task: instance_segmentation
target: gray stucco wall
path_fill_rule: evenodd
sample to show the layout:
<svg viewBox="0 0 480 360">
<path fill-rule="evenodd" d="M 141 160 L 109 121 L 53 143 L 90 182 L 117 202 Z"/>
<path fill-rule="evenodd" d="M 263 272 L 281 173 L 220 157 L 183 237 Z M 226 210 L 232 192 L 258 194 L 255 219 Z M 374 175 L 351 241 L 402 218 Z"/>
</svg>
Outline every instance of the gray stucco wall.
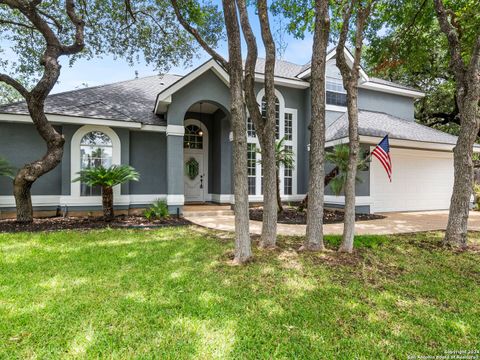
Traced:
<svg viewBox="0 0 480 360">
<path fill-rule="evenodd" d="M 172 102 L 169 106 L 167 116 L 167 124 L 182 125 L 187 111 L 192 105 L 198 102 L 207 101 L 215 103 L 226 109 L 230 109 L 230 96 L 228 87 L 211 71 L 208 71 L 177 92 L 172 97 Z"/>
<path fill-rule="evenodd" d="M 372 111 L 382 112 L 408 120 L 414 121 L 414 99 L 412 98 L 370 90 L 359 88 L 358 108 L 361 109 Z"/>
<path fill-rule="evenodd" d="M 165 133 L 153 132 L 130 131 L 130 163 L 140 174 L 140 182 L 130 182 L 130 194 L 166 194 L 167 190 L 166 177 L 166 138 Z"/>
<path fill-rule="evenodd" d="M 46 153 L 46 146 L 42 138 L 38 134 L 33 125 L 27 124 L 17 124 L 0 122 L 0 155 L 8 160 L 12 166 L 19 168 L 28 163 L 41 158 Z M 61 166 L 57 166 L 55 169 L 43 176 L 34 183 L 32 187 L 32 195 L 61 195 L 61 182 L 62 170 Z M 13 195 L 13 185 L 10 179 L 3 177 L 0 180 L 0 195 Z M 57 131 L 62 131 L 62 127 L 56 127 Z"/>
</svg>

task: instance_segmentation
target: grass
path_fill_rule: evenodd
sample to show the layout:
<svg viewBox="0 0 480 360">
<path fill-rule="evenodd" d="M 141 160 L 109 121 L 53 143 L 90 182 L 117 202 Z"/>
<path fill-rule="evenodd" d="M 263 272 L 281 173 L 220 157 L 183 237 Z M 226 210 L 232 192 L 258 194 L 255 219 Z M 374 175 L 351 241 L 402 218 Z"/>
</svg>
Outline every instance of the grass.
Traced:
<svg viewBox="0 0 480 360">
<path fill-rule="evenodd" d="M 451 350 L 480 350 L 480 269 L 479 254 L 474 252 L 455 253 L 438 247 L 441 233 L 395 236 L 364 236 L 357 239 L 358 252 L 350 256 L 330 251 L 323 254 L 297 254 L 295 250 L 300 244 L 301 238 L 281 238 L 278 251 L 271 252 L 255 251 L 255 261 L 244 268 L 231 266 L 229 260 L 233 244 L 228 235 L 186 228 L 169 228 L 156 231 L 114 230 L 0 235 L 0 359 L 113 358 L 117 359 L 148 358 L 174 359 L 341 358 L 405 358 L 409 355 L 442 355 Z M 328 237 L 329 248 L 338 244 L 339 237 Z M 480 234 L 472 234 L 473 241 L 479 243 Z"/>
</svg>

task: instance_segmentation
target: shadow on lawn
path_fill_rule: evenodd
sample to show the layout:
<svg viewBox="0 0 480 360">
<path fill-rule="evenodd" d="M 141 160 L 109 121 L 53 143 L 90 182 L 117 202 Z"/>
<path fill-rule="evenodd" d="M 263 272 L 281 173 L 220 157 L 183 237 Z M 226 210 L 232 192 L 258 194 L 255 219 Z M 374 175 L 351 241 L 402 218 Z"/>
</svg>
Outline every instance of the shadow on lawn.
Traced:
<svg viewBox="0 0 480 360">
<path fill-rule="evenodd" d="M 437 274 L 439 285 L 429 277 L 432 269 L 421 265 L 419 259 L 411 256 L 425 251 L 404 244 L 400 237 L 397 245 L 385 237 L 359 239 L 358 261 L 351 264 L 328 262 L 337 253 L 315 254 L 298 254 L 294 249 L 301 243 L 301 238 L 280 238 L 279 249 L 273 252 L 256 251 L 256 261 L 245 267 L 231 267 L 224 257 L 231 247 L 224 234 L 194 231 L 184 228 L 148 232 L 107 230 L 81 233 L 71 232 L 18 236 L 10 240 L 0 237 L 3 273 L 0 279 L 0 343 L 0 357 L 26 357 L 34 354 L 41 358 L 65 356 L 129 358 L 133 357 L 180 358 L 282 358 L 361 357 L 392 358 L 409 351 L 415 353 L 422 349 L 438 349 L 446 345 L 445 332 L 459 337 L 452 344 L 465 344 L 464 338 L 479 319 L 458 323 L 458 314 L 466 310 L 465 291 L 478 291 L 474 281 L 459 281 L 457 271 L 462 270 L 450 257 L 442 258 L 445 274 Z M 446 286 L 459 287 L 456 299 L 446 299 L 448 306 L 442 308 L 442 290 Z M 428 252 L 423 260 L 435 263 L 435 254 Z M 337 245 L 338 237 L 328 239 L 329 244 Z M 390 267 L 402 271 L 386 271 Z"/>
</svg>

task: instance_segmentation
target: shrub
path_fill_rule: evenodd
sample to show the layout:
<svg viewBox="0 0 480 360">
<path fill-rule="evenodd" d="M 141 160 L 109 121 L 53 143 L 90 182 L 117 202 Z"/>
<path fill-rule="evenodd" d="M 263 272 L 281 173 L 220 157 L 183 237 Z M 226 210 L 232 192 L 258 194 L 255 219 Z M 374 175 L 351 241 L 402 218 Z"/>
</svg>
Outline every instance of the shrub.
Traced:
<svg viewBox="0 0 480 360">
<path fill-rule="evenodd" d="M 73 180 L 72 182 L 80 181 L 90 186 L 102 186 L 102 201 L 104 216 L 105 220 L 110 221 L 114 219 L 114 210 L 113 187 L 131 181 L 138 181 L 140 176 L 138 172 L 132 167 L 128 165 L 113 165 L 107 168 L 100 166 L 87 168 L 78 172 L 79 177 Z"/>
<path fill-rule="evenodd" d="M 169 216 L 169 212 L 167 203 L 163 200 L 156 200 L 150 207 L 150 208 L 145 210 L 144 213 L 145 218 L 150 221 L 151 220 L 156 219 L 165 218 Z"/>
</svg>

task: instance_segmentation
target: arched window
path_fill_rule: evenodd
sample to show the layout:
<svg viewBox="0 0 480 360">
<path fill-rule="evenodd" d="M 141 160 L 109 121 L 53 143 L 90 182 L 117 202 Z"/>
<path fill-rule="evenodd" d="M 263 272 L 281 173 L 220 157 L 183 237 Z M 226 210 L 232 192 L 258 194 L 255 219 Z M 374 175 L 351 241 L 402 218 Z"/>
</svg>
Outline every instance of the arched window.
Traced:
<svg viewBox="0 0 480 360">
<path fill-rule="evenodd" d="M 100 167 L 98 166 L 108 167 L 112 165 L 113 155 L 113 146 L 112 141 L 109 136 L 102 132 L 98 131 L 92 131 L 84 135 L 80 143 L 80 168 L 81 170 L 92 167 Z M 100 187 L 91 187 L 81 182 L 80 193 L 81 196 L 97 196 L 101 195 L 101 191 Z"/>
<path fill-rule="evenodd" d="M 185 127 L 184 144 L 184 148 L 187 149 L 203 149 L 203 133 L 200 127 L 196 125 L 189 125 Z"/>
<path fill-rule="evenodd" d="M 275 97 L 275 110 L 276 130 L 276 139 L 280 139 L 280 103 L 278 97 Z M 265 96 L 262 97 L 261 110 L 262 116 L 265 117 L 266 115 L 266 100 Z"/>
</svg>

